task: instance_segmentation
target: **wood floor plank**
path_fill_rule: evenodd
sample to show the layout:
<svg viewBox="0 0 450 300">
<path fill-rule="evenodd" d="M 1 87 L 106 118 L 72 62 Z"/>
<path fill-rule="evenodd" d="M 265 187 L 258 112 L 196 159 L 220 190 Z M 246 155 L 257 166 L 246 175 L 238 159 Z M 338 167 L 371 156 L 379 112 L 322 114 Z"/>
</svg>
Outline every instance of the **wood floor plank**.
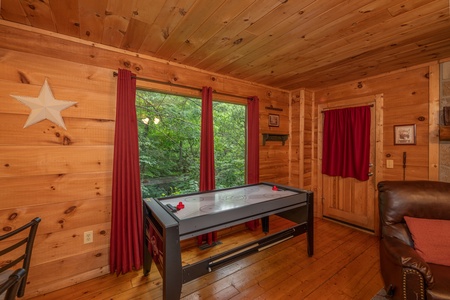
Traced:
<svg viewBox="0 0 450 300">
<path fill-rule="evenodd" d="M 307 297 L 304 299 L 319 299 L 318 297 L 325 299 L 331 299 L 337 295 L 340 295 L 349 299 L 357 292 L 365 288 L 365 285 L 360 286 L 369 280 L 374 275 L 370 273 L 372 269 L 378 270 L 378 260 L 374 259 L 378 254 L 378 247 L 373 246 L 379 244 L 375 241 L 370 241 L 366 250 L 335 274 L 331 279 L 327 281 Z M 368 278 L 365 276 L 369 275 Z"/>
<path fill-rule="evenodd" d="M 291 280 L 286 280 L 279 282 L 263 294 L 255 299 L 288 299 L 292 298 L 303 299 L 316 290 L 320 288 L 323 283 L 329 280 L 345 266 L 355 258 L 355 253 L 359 253 L 363 250 L 366 243 L 371 237 L 367 235 L 360 235 L 353 231 L 334 252 L 329 252 L 320 259 L 306 266 L 302 269 L 296 268 L 292 268 L 287 271 Z M 286 274 L 278 274 L 282 276 Z"/>
<path fill-rule="evenodd" d="M 369 299 L 381 289 L 382 283 L 379 267 L 379 237 L 327 220 L 315 219 L 315 251 L 313 257 L 308 257 L 306 235 L 301 235 L 257 253 L 232 262 L 215 270 L 208 274 L 183 285 L 181 299 L 185 300 L 204 299 L 226 300 L 257 299 Z M 70 299 L 79 300 L 99 299 L 104 300 L 127 300 L 162 299 L 162 278 L 156 268 L 152 268 L 150 274 L 145 277 L 140 270 L 122 275 L 110 274 L 57 291 L 36 297 L 23 299 L 42 300 Z M 239 244 L 265 235 L 259 230 L 252 232 L 242 227 L 222 231 L 220 237 L 222 245 L 206 250 L 200 250 L 193 241 L 183 241 L 183 263 L 191 262 Z M 270 219 L 271 231 L 280 230 L 291 224 L 283 219 L 275 217 Z"/>
</svg>

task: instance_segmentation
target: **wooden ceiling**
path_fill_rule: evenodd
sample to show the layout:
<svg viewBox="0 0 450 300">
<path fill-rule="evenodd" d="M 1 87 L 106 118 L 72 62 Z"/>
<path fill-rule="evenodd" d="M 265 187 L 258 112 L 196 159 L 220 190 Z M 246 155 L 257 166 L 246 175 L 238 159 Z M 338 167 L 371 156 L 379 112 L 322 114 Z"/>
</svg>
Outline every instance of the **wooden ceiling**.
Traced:
<svg viewBox="0 0 450 300">
<path fill-rule="evenodd" d="M 287 90 L 302 88 L 313 89 L 363 78 L 419 64 L 450 57 L 450 33 L 449 0 L 254 0 L 0 0 L 2 19 L 130 51 L 148 55 L 212 72 Z"/>
</svg>

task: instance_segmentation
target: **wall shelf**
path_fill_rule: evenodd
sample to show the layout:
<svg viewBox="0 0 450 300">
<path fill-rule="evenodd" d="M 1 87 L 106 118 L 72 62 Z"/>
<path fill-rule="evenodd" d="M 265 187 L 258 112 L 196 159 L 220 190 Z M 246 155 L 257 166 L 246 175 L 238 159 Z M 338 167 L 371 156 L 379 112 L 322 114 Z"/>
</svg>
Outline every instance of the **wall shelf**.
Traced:
<svg viewBox="0 0 450 300">
<path fill-rule="evenodd" d="M 281 141 L 283 146 L 284 145 L 287 140 L 289 135 L 287 134 L 266 133 L 265 133 L 262 134 L 263 138 L 262 145 L 264 146 L 267 140 L 268 141 Z"/>
<path fill-rule="evenodd" d="M 442 141 L 450 141 L 450 125 L 440 125 L 439 135 L 439 139 Z"/>
</svg>

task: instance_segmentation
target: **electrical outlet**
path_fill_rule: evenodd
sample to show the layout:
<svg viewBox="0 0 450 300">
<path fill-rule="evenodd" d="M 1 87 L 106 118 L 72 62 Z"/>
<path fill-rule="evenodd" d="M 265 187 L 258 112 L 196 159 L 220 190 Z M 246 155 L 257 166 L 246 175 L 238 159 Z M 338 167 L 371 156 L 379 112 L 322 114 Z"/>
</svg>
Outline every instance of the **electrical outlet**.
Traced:
<svg viewBox="0 0 450 300">
<path fill-rule="evenodd" d="M 93 231 L 88 231 L 84 232 L 84 244 L 91 243 L 93 242 Z"/>
<path fill-rule="evenodd" d="M 386 168 L 391 168 L 389 169 L 394 168 L 394 161 L 392 160 L 386 160 Z"/>
</svg>

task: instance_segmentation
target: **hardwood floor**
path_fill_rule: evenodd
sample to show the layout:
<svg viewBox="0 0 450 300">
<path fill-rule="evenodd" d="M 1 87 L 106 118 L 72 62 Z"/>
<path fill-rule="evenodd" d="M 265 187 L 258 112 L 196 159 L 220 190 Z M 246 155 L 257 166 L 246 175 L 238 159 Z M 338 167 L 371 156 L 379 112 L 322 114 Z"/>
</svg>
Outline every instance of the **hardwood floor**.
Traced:
<svg viewBox="0 0 450 300">
<path fill-rule="evenodd" d="M 183 285 L 182 292 L 182 299 L 301 299 L 370 299 L 383 287 L 379 267 L 378 237 L 327 220 L 315 219 L 315 251 L 313 257 L 308 257 L 306 250 L 306 235 L 298 236 L 260 252 L 231 263 L 204 276 Z M 141 299 L 162 299 L 162 279 L 155 267 L 147 278 L 143 276 L 141 270 L 123 275 L 107 275 L 47 294 L 32 298 L 33 300 L 74 299 L 112 299 L 116 300 Z M 182 257 L 184 264 L 202 256 L 210 256 L 213 251 L 221 251 L 227 247 L 233 247 L 238 243 L 262 234 L 259 230 L 255 232 L 233 229 L 221 236 L 222 245 L 206 250 L 200 250 L 187 242 L 182 243 L 184 249 Z M 271 231 L 285 226 L 284 219 L 271 217 Z"/>
</svg>

